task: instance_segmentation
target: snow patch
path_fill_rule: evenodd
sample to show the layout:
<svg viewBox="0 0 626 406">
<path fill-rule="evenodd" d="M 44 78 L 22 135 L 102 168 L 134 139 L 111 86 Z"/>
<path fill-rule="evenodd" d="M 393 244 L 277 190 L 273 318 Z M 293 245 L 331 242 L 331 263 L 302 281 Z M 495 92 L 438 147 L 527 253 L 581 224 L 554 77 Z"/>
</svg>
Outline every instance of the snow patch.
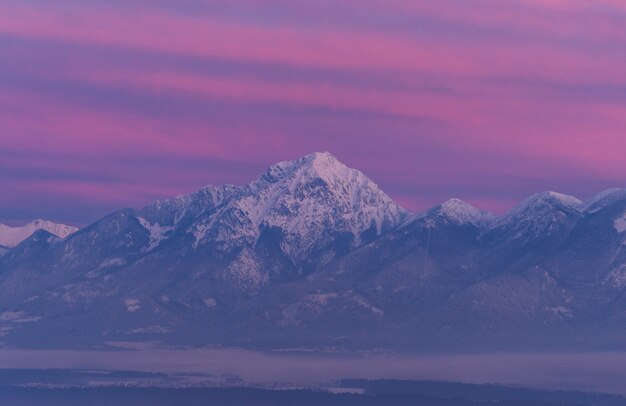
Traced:
<svg viewBox="0 0 626 406">
<path fill-rule="evenodd" d="M 554 315 L 563 318 L 571 318 L 574 316 L 573 311 L 572 309 L 562 306 L 558 306 L 550 309 Z"/>
<path fill-rule="evenodd" d="M 365 394 L 365 389 L 360 388 L 340 387 L 328 387 L 324 389 L 333 394 L 341 394 L 339 395 L 348 394 L 354 394 L 361 395 Z"/>
<path fill-rule="evenodd" d="M 542 194 L 548 196 L 566 206 L 574 208 L 579 208 L 584 203 L 576 197 L 552 191 L 549 191 Z"/>
<path fill-rule="evenodd" d="M 626 211 L 625 213 L 620 216 L 621 217 L 616 218 L 614 222 L 614 226 L 615 230 L 619 233 L 622 233 L 626 231 Z"/>
<path fill-rule="evenodd" d="M 225 278 L 229 279 L 234 282 L 241 289 L 248 292 L 254 292 L 267 282 L 268 276 L 262 273 L 260 265 L 255 258 L 254 253 L 250 250 L 245 250 L 225 269 Z"/>
<path fill-rule="evenodd" d="M 200 243 L 205 237 L 207 233 L 210 229 L 211 228 L 211 224 L 197 224 L 192 228 L 191 232 L 195 239 L 193 247 L 196 249 Z"/>
<path fill-rule="evenodd" d="M 153 325 L 151 326 L 141 327 L 133 329 L 127 331 L 128 334 L 166 334 L 171 332 L 171 330 L 165 327 L 163 327 L 159 325 Z"/>
<path fill-rule="evenodd" d="M 14 312 L 10 311 L 8 311 L 0 314 L 0 321 L 12 321 L 18 319 L 27 314 L 23 311 L 18 311 Z"/>
<path fill-rule="evenodd" d="M 203 301 L 204 305 L 209 308 L 217 306 L 217 302 L 215 299 L 211 298 L 204 298 Z"/>
<path fill-rule="evenodd" d="M 34 316 L 29 316 L 26 312 L 22 311 L 9 311 L 0 313 L 0 321 L 4 322 L 17 323 L 29 323 L 39 321 L 42 317 Z"/>
<path fill-rule="evenodd" d="M 79 288 L 73 288 L 72 290 L 68 291 L 62 295 L 62 300 L 68 303 L 89 302 L 94 298 L 100 296 L 101 292 L 99 290 L 86 288 L 83 289 Z"/>
<path fill-rule="evenodd" d="M 611 272 L 607 277 L 607 282 L 612 286 L 618 289 L 622 289 L 622 288 L 626 287 L 626 265 L 625 265 Z"/>
<path fill-rule="evenodd" d="M 125 302 L 126 307 L 128 312 L 133 313 L 141 309 L 140 303 L 140 300 L 134 299 L 126 299 Z"/>
<path fill-rule="evenodd" d="M 102 269 L 115 266 L 121 266 L 126 264 L 125 260 L 121 258 L 111 258 L 105 260 L 99 265 L 99 269 Z"/>
<path fill-rule="evenodd" d="M 150 251 L 157 247 L 162 241 L 166 239 L 168 234 L 172 231 L 174 227 L 170 226 L 163 226 L 157 223 L 151 223 L 143 217 L 137 217 L 137 219 L 142 226 L 148 231 L 149 235 L 149 242 L 146 251 Z"/>
<path fill-rule="evenodd" d="M 312 302 L 322 305 L 326 305 L 330 302 L 329 301 L 338 297 L 338 295 L 336 292 L 324 293 L 311 294 L 307 296 L 307 299 Z"/>
<path fill-rule="evenodd" d="M 354 301 L 360 306 L 365 308 L 371 312 L 373 314 L 379 316 L 383 316 L 384 314 L 383 310 L 373 305 L 361 296 L 356 295 L 354 296 L 353 297 Z"/>
</svg>

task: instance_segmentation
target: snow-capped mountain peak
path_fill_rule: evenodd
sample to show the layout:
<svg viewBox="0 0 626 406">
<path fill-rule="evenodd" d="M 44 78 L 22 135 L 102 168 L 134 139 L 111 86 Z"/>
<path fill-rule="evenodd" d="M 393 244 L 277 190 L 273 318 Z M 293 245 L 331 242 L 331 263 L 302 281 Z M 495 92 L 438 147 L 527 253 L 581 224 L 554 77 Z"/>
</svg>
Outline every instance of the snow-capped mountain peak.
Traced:
<svg viewBox="0 0 626 406">
<path fill-rule="evenodd" d="M 338 160 L 331 154 L 327 152 L 317 152 L 303 157 L 310 167 L 309 174 L 312 174 L 328 182 L 332 182 L 342 178 L 353 177 L 366 178 L 359 170 L 349 168 Z"/>
<path fill-rule="evenodd" d="M 438 209 L 440 213 L 459 224 L 473 224 L 477 226 L 482 226 L 488 224 L 495 219 L 495 216 L 489 212 L 481 210 L 457 198 L 452 198 L 442 204 Z"/>
<path fill-rule="evenodd" d="M 500 228 L 509 229 L 508 233 L 514 237 L 511 238 L 519 238 L 523 236 L 536 236 L 541 234 L 548 235 L 561 229 L 582 215 L 582 209 L 583 203 L 575 197 L 555 192 L 550 191 L 535 194 L 516 206 L 508 213 L 502 217 L 494 224 L 496 228 Z"/>
<path fill-rule="evenodd" d="M 577 198 L 573 196 L 564 194 L 557 192 L 551 191 L 546 192 L 538 194 L 540 195 L 544 195 L 548 196 L 554 200 L 559 202 L 564 205 L 573 208 L 580 208 L 583 202 Z"/>
<path fill-rule="evenodd" d="M 296 160 L 282 162 L 272 166 L 257 180 L 240 188 L 239 192 L 216 216 L 237 214 L 238 221 L 234 224 L 227 224 L 229 230 L 237 229 L 237 235 L 257 238 L 262 228 L 268 226 L 280 228 L 285 234 L 284 250 L 295 256 L 299 256 L 309 251 L 332 233 L 348 232 L 354 235 L 357 242 L 364 232 L 374 227 L 377 234 L 398 224 L 406 216 L 406 212 L 361 172 L 347 167 L 328 152 L 311 154 Z M 225 226 L 224 222 L 217 218 L 211 218 L 208 223 Z M 223 236 L 230 239 L 234 233 L 228 233 Z"/>
<path fill-rule="evenodd" d="M 10 227 L 0 223 L 0 245 L 6 247 L 14 247 L 38 230 L 44 230 L 60 238 L 64 238 L 77 231 L 78 228 L 62 224 L 54 223 L 50 221 L 39 219 L 37 219 L 21 227 Z"/>
<path fill-rule="evenodd" d="M 340 162 L 329 152 L 311 154 L 297 160 L 280 163 L 271 167 L 266 174 L 249 186 L 259 192 L 260 196 L 249 196 L 248 200 L 253 203 L 252 212 L 256 212 L 258 223 L 265 222 L 271 225 L 280 226 L 289 231 L 298 233 L 312 224 L 329 221 L 340 228 L 348 227 L 342 231 L 350 231 L 357 235 L 369 228 L 374 223 L 378 233 L 389 223 L 396 223 L 407 213 L 389 197 L 373 182 L 358 170 L 349 168 Z M 282 170 L 285 175 L 269 183 L 270 176 Z"/>
<path fill-rule="evenodd" d="M 508 218 L 532 215 L 532 212 L 540 210 L 543 208 L 553 208 L 578 211 L 582 208 L 583 202 L 575 197 L 551 191 L 534 194 L 515 207 L 504 217 L 510 217 Z"/>
<path fill-rule="evenodd" d="M 492 213 L 485 211 L 479 209 L 458 198 L 451 198 L 445 202 L 430 209 L 413 215 L 403 224 L 407 225 L 415 221 L 423 219 L 431 218 L 435 216 L 443 218 L 447 221 L 457 225 L 465 225 L 470 224 L 480 228 L 488 226 L 497 218 Z"/>
<path fill-rule="evenodd" d="M 409 214 L 360 171 L 347 167 L 329 152 L 317 152 L 294 160 L 281 162 L 271 166 L 257 179 L 243 186 L 209 186 L 191 194 L 157 202 L 143 209 L 138 215 L 145 224 L 150 224 L 149 230 L 171 230 L 172 236 L 179 231 L 193 235 L 196 249 L 204 244 L 216 242 L 226 248 L 237 246 L 254 246 L 265 228 L 277 228 L 282 235 L 281 248 L 292 258 L 301 258 L 316 247 L 329 243 L 338 235 L 351 234 L 358 245 L 365 233 L 376 235 L 395 227 Z M 149 248 L 153 249 L 166 235 L 157 238 L 149 237 L 154 241 Z"/>
<path fill-rule="evenodd" d="M 256 183 L 261 186 L 267 183 L 274 183 L 283 180 L 291 179 L 290 186 L 294 187 L 312 180 L 320 179 L 331 185 L 341 181 L 347 178 L 359 178 L 364 181 L 368 178 L 358 170 L 349 168 L 328 152 L 316 152 L 295 160 L 281 162 L 271 166 L 260 178 Z"/>
<path fill-rule="evenodd" d="M 604 191 L 598 194 L 588 201 L 584 203 L 583 208 L 585 212 L 592 213 L 596 212 L 607 206 L 622 200 L 626 202 L 626 189 L 618 188 L 612 188 Z"/>
</svg>

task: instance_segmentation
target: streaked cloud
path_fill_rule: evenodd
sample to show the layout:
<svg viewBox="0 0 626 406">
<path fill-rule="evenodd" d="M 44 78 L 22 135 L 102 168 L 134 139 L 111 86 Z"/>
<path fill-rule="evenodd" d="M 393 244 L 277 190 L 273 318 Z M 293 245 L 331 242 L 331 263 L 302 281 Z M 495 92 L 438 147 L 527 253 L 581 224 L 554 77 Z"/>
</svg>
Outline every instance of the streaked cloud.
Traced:
<svg viewBox="0 0 626 406">
<path fill-rule="evenodd" d="M 276 0 L 186 1 L 8 0 L 0 5 L 0 187 L 7 193 L 0 201 L 0 221 L 42 216 L 82 224 L 121 206 L 140 206 L 155 198 L 188 192 L 208 183 L 242 183 L 251 180 L 268 164 L 318 150 L 329 150 L 348 164 L 362 170 L 407 207 L 417 211 L 454 195 L 500 213 L 528 194 L 547 188 L 587 197 L 605 187 L 625 184 L 626 114 L 626 7 L 619 1 L 445 0 L 434 2 L 359 0 L 305 2 Z M 39 198 L 52 203 L 24 203 Z"/>
</svg>

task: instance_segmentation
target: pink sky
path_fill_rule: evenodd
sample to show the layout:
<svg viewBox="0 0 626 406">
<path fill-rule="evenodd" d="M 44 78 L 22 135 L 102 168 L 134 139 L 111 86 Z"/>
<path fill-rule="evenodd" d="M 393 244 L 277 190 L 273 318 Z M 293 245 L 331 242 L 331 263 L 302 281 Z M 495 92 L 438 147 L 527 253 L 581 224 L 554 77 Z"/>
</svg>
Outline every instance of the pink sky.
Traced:
<svg viewBox="0 0 626 406">
<path fill-rule="evenodd" d="M 418 211 L 454 196 L 499 213 L 536 191 L 555 190 L 587 198 L 607 187 L 626 186 L 626 5 L 617 0 L 441 0 L 437 1 L 381 0 L 308 1 L 292 0 L 177 0 L 6 0 L 0 3 L 0 188 L 0 222 L 18 222 L 40 217 L 82 225 L 121 207 L 141 207 L 154 199 L 190 192 L 206 184 L 247 183 L 272 163 L 317 151 L 330 151 L 349 166 L 359 168 L 408 209 Z"/>
</svg>

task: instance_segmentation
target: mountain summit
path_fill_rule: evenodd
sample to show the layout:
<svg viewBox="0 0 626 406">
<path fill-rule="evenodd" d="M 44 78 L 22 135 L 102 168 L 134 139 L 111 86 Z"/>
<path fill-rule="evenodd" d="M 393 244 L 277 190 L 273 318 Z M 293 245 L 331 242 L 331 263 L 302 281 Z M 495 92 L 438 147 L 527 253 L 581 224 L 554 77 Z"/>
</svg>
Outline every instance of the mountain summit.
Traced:
<svg viewBox="0 0 626 406">
<path fill-rule="evenodd" d="M 282 162 L 271 167 L 256 181 L 240 189 L 240 197 L 231 205 L 240 209 L 250 221 L 253 228 L 257 233 L 265 227 L 275 227 L 281 229 L 286 238 L 284 245 L 285 250 L 297 258 L 307 254 L 316 246 L 335 233 L 344 233 L 354 237 L 354 243 L 358 245 L 368 232 L 369 238 L 389 230 L 399 224 L 408 213 L 390 198 L 375 184 L 359 171 L 345 166 L 328 152 L 311 154 L 297 160 Z"/>
<path fill-rule="evenodd" d="M 407 212 L 391 199 L 360 171 L 346 167 L 328 152 L 311 154 L 299 159 L 275 164 L 256 180 L 244 186 L 208 187 L 196 193 L 158 202 L 141 211 L 142 218 L 153 228 L 177 230 L 193 235 L 195 248 L 218 242 L 225 247 L 242 246 L 253 247 L 263 233 L 274 231 L 280 234 L 280 248 L 294 260 L 299 260 L 339 236 L 353 240 L 353 245 L 378 235 L 395 227 L 407 216 Z"/>
</svg>

